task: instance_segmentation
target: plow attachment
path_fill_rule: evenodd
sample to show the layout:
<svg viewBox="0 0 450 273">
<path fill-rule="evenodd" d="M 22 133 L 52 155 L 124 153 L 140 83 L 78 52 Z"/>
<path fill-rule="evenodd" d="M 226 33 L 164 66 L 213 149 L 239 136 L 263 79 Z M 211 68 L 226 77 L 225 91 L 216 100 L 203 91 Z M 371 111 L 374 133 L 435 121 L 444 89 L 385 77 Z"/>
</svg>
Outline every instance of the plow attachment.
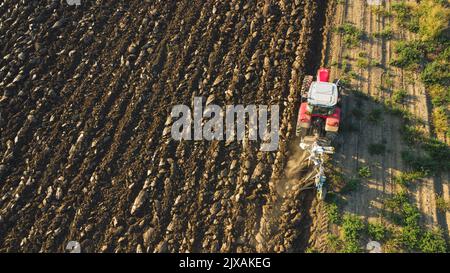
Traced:
<svg viewBox="0 0 450 273">
<path fill-rule="evenodd" d="M 309 155 L 308 159 L 309 163 L 313 163 L 314 170 L 311 175 L 306 178 L 307 181 L 305 185 L 305 189 L 313 185 L 313 183 L 316 189 L 318 197 L 322 200 L 325 199 L 326 193 L 326 187 L 325 183 L 326 181 L 326 177 L 324 169 L 324 161 L 323 154 L 334 154 L 334 147 L 327 145 L 329 145 L 328 141 L 316 138 L 312 138 L 306 137 L 303 142 L 300 143 L 300 147 L 308 153 Z"/>
</svg>

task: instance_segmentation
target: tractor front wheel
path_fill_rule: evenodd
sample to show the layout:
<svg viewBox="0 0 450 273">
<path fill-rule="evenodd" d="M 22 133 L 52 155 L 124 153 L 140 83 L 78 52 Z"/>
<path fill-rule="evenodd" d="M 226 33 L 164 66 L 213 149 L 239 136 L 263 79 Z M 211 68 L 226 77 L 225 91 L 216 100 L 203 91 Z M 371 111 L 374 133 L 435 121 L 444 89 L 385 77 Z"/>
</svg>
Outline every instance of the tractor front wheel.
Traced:
<svg viewBox="0 0 450 273">
<path fill-rule="evenodd" d="M 310 86 L 313 81 L 313 76 L 309 75 L 306 75 L 304 78 L 302 83 L 300 95 L 301 95 L 301 100 L 302 102 L 306 102 L 307 100 L 307 94 L 309 90 Z"/>
</svg>

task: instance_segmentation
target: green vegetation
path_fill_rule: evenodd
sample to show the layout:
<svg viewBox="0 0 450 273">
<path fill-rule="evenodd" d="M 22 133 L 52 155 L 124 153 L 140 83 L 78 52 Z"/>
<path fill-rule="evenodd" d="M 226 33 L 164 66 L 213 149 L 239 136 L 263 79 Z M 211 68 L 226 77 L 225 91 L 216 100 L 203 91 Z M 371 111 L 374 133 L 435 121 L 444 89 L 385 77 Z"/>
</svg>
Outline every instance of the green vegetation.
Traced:
<svg viewBox="0 0 450 273">
<path fill-rule="evenodd" d="M 442 231 L 438 230 L 434 230 L 432 231 L 426 231 L 423 235 L 420 241 L 420 248 L 422 252 L 431 253 L 446 253 L 447 251 L 447 245 L 442 233 Z"/>
<path fill-rule="evenodd" d="M 430 253 L 444 252 L 448 251 L 447 244 L 440 230 L 429 230 L 419 225 L 420 217 L 420 213 L 417 207 L 411 203 L 410 197 L 408 195 L 407 188 L 395 194 L 384 202 L 385 214 L 391 221 L 389 225 L 386 223 L 364 223 L 357 215 L 346 212 L 341 216 L 335 195 L 334 194 L 332 200 L 328 199 L 325 208 L 327 212 L 330 222 L 338 226 L 340 231 L 339 235 L 329 234 L 327 238 L 327 244 L 330 251 L 337 252 L 353 253 L 362 252 L 362 238 L 383 242 L 383 250 L 386 252 L 416 252 L 418 251 Z M 421 178 L 425 174 L 417 173 L 405 173 L 399 175 L 396 179 L 410 182 Z"/>
<path fill-rule="evenodd" d="M 365 35 L 363 31 L 357 28 L 357 27 L 350 23 L 346 23 L 338 27 L 334 30 L 337 32 L 341 34 L 344 40 L 344 42 L 349 48 L 357 46 L 359 42 L 363 39 L 364 39 Z"/>
<path fill-rule="evenodd" d="M 372 240 L 380 241 L 384 241 L 386 237 L 387 233 L 387 229 L 384 224 L 378 223 L 369 223 L 367 227 L 367 232 L 369 236 Z"/>
<path fill-rule="evenodd" d="M 445 212 L 450 211 L 450 202 L 447 202 L 443 196 L 437 196 L 436 199 L 436 205 L 437 209 L 441 211 L 441 212 Z"/>
<path fill-rule="evenodd" d="M 359 57 L 356 62 L 357 67 L 362 68 L 368 68 L 370 64 L 370 62 L 368 58 L 364 57 Z"/>
<path fill-rule="evenodd" d="M 308 247 L 305 249 L 305 253 L 320 253 L 318 250 L 312 247 Z"/>
<path fill-rule="evenodd" d="M 360 180 L 356 178 L 351 178 L 353 179 L 349 179 L 345 185 L 341 190 L 340 193 L 345 194 L 349 193 L 353 191 L 357 190 L 361 183 L 361 181 Z"/>
<path fill-rule="evenodd" d="M 427 53 L 427 49 L 422 41 L 400 41 L 395 44 L 394 50 L 398 57 L 390 63 L 393 65 L 401 68 L 414 69 L 418 68 L 424 65 L 426 59 L 425 58 Z"/>
<path fill-rule="evenodd" d="M 392 236 L 387 240 L 386 241 L 383 247 L 384 251 L 387 253 L 396 253 L 403 252 L 402 245 L 400 240 L 397 234 L 395 234 Z"/>
<path fill-rule="evenodd" d="M 332 234 L 328 234 L 327 239 L 327 245 L 328 247 L 331 251 L 336 253 L 341 252 L 342 247 L 343 243 L 339 236 Z"/>
<path fill-rule="evenodd" d="M 364 229 L 364 225 L 363 221 L 354 214 L 347 213 L 343 215 L 342 223 L 344 243 L 344 252 L 351 253 L 362 252 L 359 246 L 359 242 L 361 235 L 361 233 Z"/>
<path fill-rule="evenodd" d="M 414 226 L 407 226 L 401 229 L 400 238 L 401 243 L 403 244 L 404 248 L 408 249 L 413 250 L 417 249 L 417 246 L 420 235 L 420 228 L 416 225 Z"/>
<path fill-rule="evenodd" d="M 414 172 L 410 172 L 402 173 L 394 178 L 394 181 L 395 183 L 404 187 L 407 187 L 413 183 L 413 182 L 425 177 L 426 175 L 427 174 L 422 172 L 416 171 L 412 171 Z"/>
<path fill-rule="evenodd" d="M 404 162 L 415 170 L 434 173 L 434 172 L 438 171 L 438 169 L 437 165 L 430 156 L 421 156 L 417 155 L 414 151 L 410 150 L 406 150 L 401 153 L 401 157 Z"/>
<path fill-rule="evenodd" d="M 448 121 L 449 117 L 447 113 L 446 114 L 446 109 L 442 107 L 437 107 L 433 109 L 432 118 L 433 118 L 433 122 L 436 134 L 441 135 L 446 135 L 450 136 L 449 124 Z"/>
<path fill-rule="evenodd" d="M 383 30 L 374 34 L 374 37 L 379 39 L 390 40 L 394 37 L 394 34 L 392 29 L 391 26 L 386 26 Z"/>
<path fill-rule="evenodd" d="M 367 166 L 363 166 L 358 169 L 358 175 L 363 178 L 369 178 L 372 174 L 370 168 Z"/>
<path fill-rule="evenodd" d="M 369 122 L 376 124 L 380 122 L 382 119 L 382 109 L 378 108 L 374 108 L 376 109 L 372 109 L 372 110 L 369 114 L 367 118 Z"/>
<path fill-rule="evenodd" d="M 380 63 L 370 58 L 368 54 L 365 52 L 359 52 L 358 55 L 358 57 L 356 61 L 356 66 L 360 68 L 367 68 L 371 66 L 380 66 Z"/>
<path fill-rule="evenodd" d="M 359 74 L 354 71 L 350 71 L 349 73 L 348 71 L 348 74 L 351 79 L 356 79 L 354 80 L 358 79 L 359 75 Z"/>
<path fill-rule="evenodd" d="M 450 117 L 450 113 L 448 105 L 450 100 L 450 66 L 450 40 L 449 34 L 450 8 L 447 1 L 433 0 L 423 0 L 416 4 L 411 4 L 403 1 L 392 4 L 392 9 L 398 25 L 418 34 L 418 39 L 411 41 L 400 41 L 396 44 L 395 49 L 397 57 L 391 64 L 402 68 L 419 71 L 421 74 L 421 79 L 425 85 L 430 96 L 433 106 L 433 118 L 434 132 L 441 138 L 445 137 L 450 137 L 449 123 Z"/>
<path fill-rule="evenodd" d="M 331 223 L 336 224 L 340 223 L 339 209 L 336 203 L 334 202 L 326 204 L 326 209 L 328 217 Z"/>
<path fill-rule="evenodd" d="M 371 12 L 375 14 L 376 15 L 384 17 L 391 17 L 392 15 L 393 14 L 384 7 L 380 5 L 378 6 L 371 6 Z"/>
<path fill-rule="evenodd" d="M 401 104 L 404 103 L 408 93 L 407 92 L 406 90 L 402 89 L 397 89 L 393 91 L 392 97 L 392 101 L 397 104 Z"/>
<path fill-rule="evenodd" d="M 405 138 L 412 144 L 418 145 L 412 149 L 408 150 L 402 152 L 402 158 L 404 162 L 412 167 L 414 171 L 419 171 L 429 173 L 438 173 L 444 171 L 448 171 L 450 168 L 450 147 L 445 143 L 438 141 L 437 139 L 424 137 L 423 135 L 416 130 L 402 130 L 406 134 L 411 131 L 415 134 L 405 135 Z M 417 147 L 422 148 L 426 154 L 421 156 L 416 154 Z"/>
<path fill-rule="evenodd" d="M 415 16 L 419 19 L 413 19 L 418 21 L 418 29 L 419 34 L 423 40 L 428 40 L 439 39 L 445 30 L 448 29 L 448 24 L 450 17 L 450 9 L 442 1 L 430 0 L 422 0 L 418 6 L 416 10 L 417 15 Z"/>
<path fill-rule="evenodd" d="M 406 143 L 407 144 L 411 146 L 414 145 L 419 144 L 420 140 L 422 136 L 422 132 L 417 129 L 417 127 L 407 124 L 405 124 L 401 129 L 401 131 L 403 139 Z"/>
<path fill-rule="evenodd" d="M 385 205 L 389 212 L 391 218 L 394 222 L 402 227 L 398 236 L 399 239 L 403 247 L 413 250 L 417 248 L 419 240 L 421 233 L 421 229 L 419 225 L 420 214 L 417 208 L 409 203 L 409 199 L 407 195 L 406 191 L 401 191 L 393 196 L 391 199 L 386 200 Z"/>
<path fill-rule="evenodd" d="M 342 69 L 344 73 L 347 73 L 351 71 L 351 67 L 349 63 L 345 60 L 343 60 L 341 65 L 341 69 Z"/>
<path fill-rule="evenodd" d="M 437 107 L 441 106 L 445 106 L 449 104 L 450 102 L 450 88 L 441 86 L 442 85 L 434 85 L 430 87 L 428 91 L 429 91 L 432 101 L 433 105 Z"/>
<path fill-rule="evenodd" d="M 414 14 L 414 7 L 411 5 L 403 1 L 399 2 L 397 2 L 392 4 L 393 15 L 394 14 L 397 21 L 400 26 L 404 27 L 413 32 L 417 32 L 418 30 L 418 19 Z"/>
<path fill-rule="evenodd" d="M 447 86 L 447 89 L 450 83 L 450 67 L 449 69 L 450 61 L 450 47 L 448 47 L 442 52 L 435 52 L 438 54 L 433 61 L 427 63 L 426 67 L 424 69 L 421 74 L 421 78 L 424 83 L 431 86 L 434 85 Z"/>
<path fill-rule="evenodd" d="M 366 68 L 376 66 L 380 66 L 380 63 L 376 61 L 372 60 L 367 57 L 358 57 L 357 61 L 356 62 L 356 66 L 359 68 Z"/>
<path fill-rule="evenodd" d="M 408 201 L 408 197 L 406 191 L 402 191 L 398 193 L 397 193 L 392 197 L 389 199 L 385 200 L 384 204 L 388 213 L 388 216 L 394 223 L 399 224 L 402 222 L 400 213 L 402 208 L 402 204 L 407 203 Z"/>
<path fill-rule="evenodd" d="M 407 110 L 398 107 L 391 101 L 385 103 L 385 107 L 389 112 L 401 115 L 405 122 L 401 128 L 401 134 L 404 141 L 411 147 L 401 153 L 403 161 L 411 167 L 413 171 L 426 173 L 426 175 L 450 170 L 450 147 L 445 143 L 438 140 L 438 139 L 426 136 L 424 131 L 418 129 L 417 125 L 421 122 L 417 120 Z M 442 127 L 447 128 L 448 124 L 444 123 L 446 116 L 441 113 L 440 115 L 441 123 L 436 123 Z M 416 151 L 419 149 L 425 151 L 425 155 L 419 155 Z M 435 114 L 434 116 L 440 116 Z"/>
<path fill-rule="evenodd" d="M 419 224 L 420 214 L 417 208 L 410 203 L 406 191 L 401 191 L 385 202 L 385 205 L 394 221 L 401 226 L 401 227 L 389 242 L 389 247 L 394 249 L 403 248 L 409 251 L 415 251 L 419 250 L 423 252 L 431 253 L 440 252 L 446 252 L 447 248 L 447 245 L 441 231 L 437 230 L 429 231 L 431 230 L 424 230 Z"/>
</svg>

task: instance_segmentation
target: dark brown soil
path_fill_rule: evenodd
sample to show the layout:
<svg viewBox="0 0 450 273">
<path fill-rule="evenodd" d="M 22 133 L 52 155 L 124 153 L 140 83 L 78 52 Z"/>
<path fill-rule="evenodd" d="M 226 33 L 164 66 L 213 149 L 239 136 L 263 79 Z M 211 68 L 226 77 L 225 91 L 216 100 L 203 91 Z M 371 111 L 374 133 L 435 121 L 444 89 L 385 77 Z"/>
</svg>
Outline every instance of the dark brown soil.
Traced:
<svg viewBox="0 0 450 273">
<path fill-rule="evenodd" d="M 281 200 L 285 208 L 278 214 L 270 213 L 269 229 L 278 236 L 257 242 L 264 208 L 277 204 L 276 182 L 283 177 L 285 166 L 290 155 L 299 98 L 299 85 L 305 72 L 311 73 L 320 65 L 322 37 L 326 1 L 299 0 L 267 1 L 203 1 L 191 0 L 169 1 L 82 1 L 82 7 L 68 6 L 65 1 L 4 1 L 0 6 L 0 128 L 0 252 L 63 252 L 68 241 L 79 241 L 83 252 L 238 252 L 269 251 L 300 252 L 307 248 L 312 220 L 309 211 L 314 199 L 314 191 L 294 192 Z M 188 141 L 178 142 L 170 138 L 170 111 L 175 104 L 191 104 L 193 96 L 202 96 L 217 104 L 280 104 L 280 149 L 275 152 L 260 152 L 260 142 Z"/>
</svg>

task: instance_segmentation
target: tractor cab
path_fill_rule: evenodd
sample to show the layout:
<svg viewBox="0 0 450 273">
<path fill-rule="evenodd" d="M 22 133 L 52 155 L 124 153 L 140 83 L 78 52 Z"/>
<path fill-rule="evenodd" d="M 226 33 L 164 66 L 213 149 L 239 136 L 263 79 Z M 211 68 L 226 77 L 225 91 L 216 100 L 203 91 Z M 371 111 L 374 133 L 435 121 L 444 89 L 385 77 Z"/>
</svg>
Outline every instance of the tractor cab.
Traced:
<svg viewBox="0 0 450 273">
<path fill-rule="evenodd" d="M 316 81 L 311 83 L 308 93 L 307 98 L 308 108 L 309 112 L 313 114 L 322 115 L 326 116 L 332 114 L 336 105 L 338 101 L 338 87 L 335 83 L 325 82 Z"/>
<path fill-rule="evenodd" d="M 313 81 L 314 77 L 309 75 L 305 76 L 302 86 L 301 93 L 301 103 L 298 116 L 296 133 L 302 139 L 306 136 L 326 137 L 330 140 L 334 139 L 338 131 L 340 123 L 340 116 L 341 110 L 339 106 L 339 81 L 333 82 L 329 82 L 330 70 L 323 68 L 318 70 L 316 77 L 316 81 Z"/>
</svg>

